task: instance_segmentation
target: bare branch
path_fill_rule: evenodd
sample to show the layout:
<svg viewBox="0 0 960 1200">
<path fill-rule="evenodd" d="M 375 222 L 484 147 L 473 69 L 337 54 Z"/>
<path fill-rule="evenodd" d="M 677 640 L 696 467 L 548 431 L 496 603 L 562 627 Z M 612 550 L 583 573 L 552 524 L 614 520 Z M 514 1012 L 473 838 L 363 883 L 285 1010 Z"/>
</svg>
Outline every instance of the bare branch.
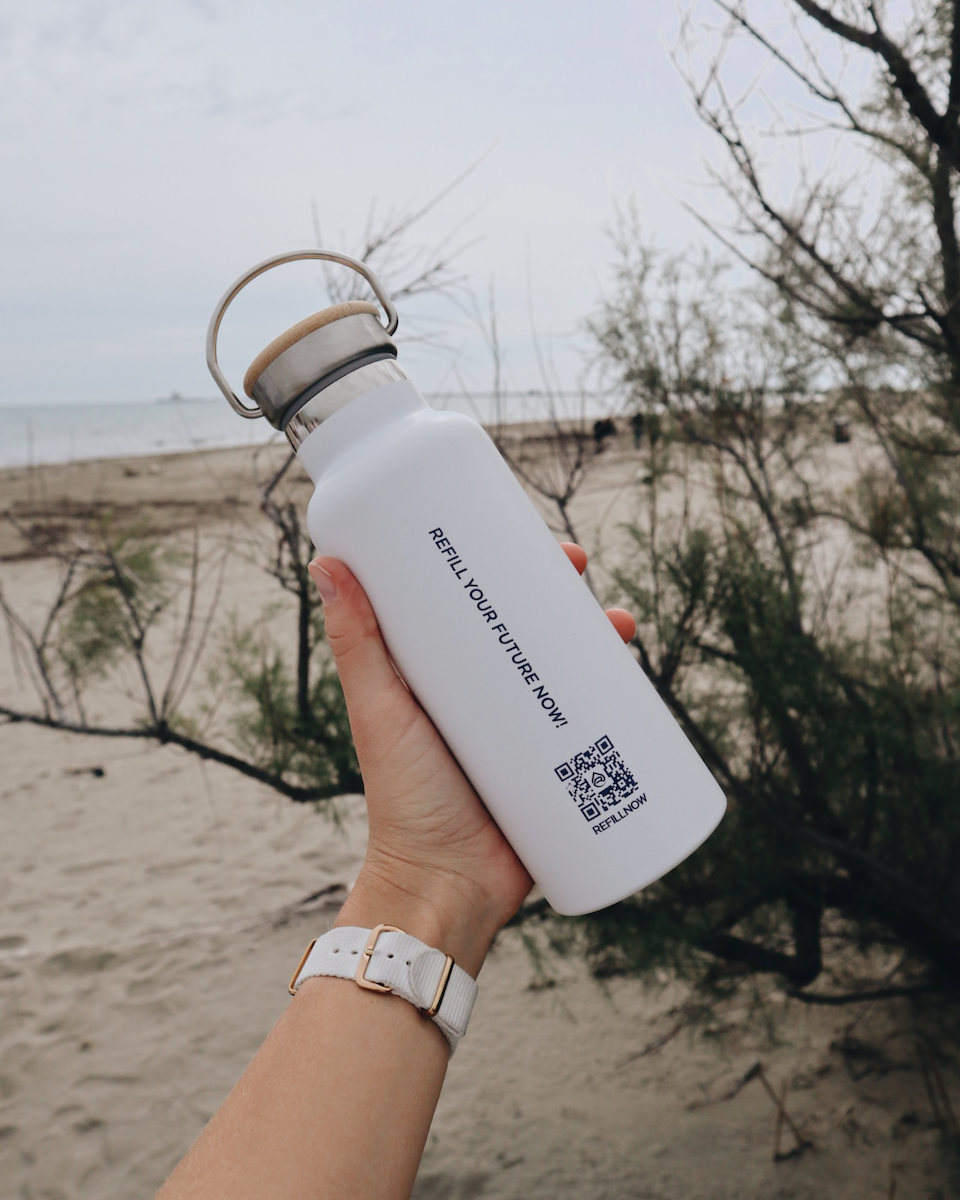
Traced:
<svg viewBox="0 0 960 1200">
<path fill-rule="evenodd" d="M 0 705 L 0 715 L 9 724 L 25 723 L 53 730 L 88 736 L 156 741 L 163 745 L 173 745 L 184 749 L 204 760 L 216 762 L 268 786 L 291 799 L 300 802 L 309 802 L 327 798 L 337 793 L 335 788 L 304 788 L 290 783 L 281 776 L 263 769 L 248 761 L 188 736 L 163 722 L 135 727 L 117 727 L 95 726 L 64 721 L 49 717 L 16 710 Z"/>
</svg>

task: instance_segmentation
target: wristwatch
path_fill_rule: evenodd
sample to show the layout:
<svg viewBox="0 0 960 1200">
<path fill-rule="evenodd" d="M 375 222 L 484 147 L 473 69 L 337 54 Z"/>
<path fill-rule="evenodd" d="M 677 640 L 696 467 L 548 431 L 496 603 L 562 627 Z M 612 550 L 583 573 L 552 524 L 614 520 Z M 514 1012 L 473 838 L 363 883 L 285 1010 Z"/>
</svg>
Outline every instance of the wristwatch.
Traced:
<svg viewBox="0 0 960 1200">
<path fill-rule="evenodd" d="M 310 944 L 288 986 L 292 996 L 306 979 L 316 976 L 329 976 L 353 980 L 364 989 L 395 994 L 411 1003 L 435 1022 L 447 1038 L 451 1055 L 466 1030 L 478 989 L 476 981 L 455 963 L 452 957 L 391 925 L 381 924 L 371 930 L 352 926 L 336 927 Z"/>
</svg>

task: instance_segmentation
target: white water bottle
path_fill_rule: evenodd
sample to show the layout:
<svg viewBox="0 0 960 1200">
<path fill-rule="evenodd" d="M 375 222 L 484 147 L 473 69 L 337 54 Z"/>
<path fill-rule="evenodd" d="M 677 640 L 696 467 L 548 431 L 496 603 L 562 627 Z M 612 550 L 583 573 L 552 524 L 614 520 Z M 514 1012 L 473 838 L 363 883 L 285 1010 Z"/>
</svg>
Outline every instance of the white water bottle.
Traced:
<svg viewBox="0 0 960 1200">
<path fill-rule="evenodd" d="M 345 561 L 368 593 L 393 661 L 554 910 L 571 916 L 601 909 L 650 884 L 690 855 L 716 827 L 726 809 L 723 793 L 480 425 L 463 414 L 432 411 L 396 362 L 396 312 L 369 268 L 343 255 L 306 250 L 270 259 L 246 274 L 226 293 L 211 321 L 206 351 L 213 376 L 237 412 L 266 418 L 285 433 L 317 487 L 308 509 L 308 528 L 319 552 Z M 251 364 L 244 386 L 257 407 L 248 407 L 233 394 L 216 361 L 216 337 L 224 311 L 239 290 L 263 270 L 297 258 L 323 258 L 350 266 L 368 279 L 390 318 L 385 330 L 372 303 L 351 302 L 321 311 L 277 339 Z"/>
</svg>

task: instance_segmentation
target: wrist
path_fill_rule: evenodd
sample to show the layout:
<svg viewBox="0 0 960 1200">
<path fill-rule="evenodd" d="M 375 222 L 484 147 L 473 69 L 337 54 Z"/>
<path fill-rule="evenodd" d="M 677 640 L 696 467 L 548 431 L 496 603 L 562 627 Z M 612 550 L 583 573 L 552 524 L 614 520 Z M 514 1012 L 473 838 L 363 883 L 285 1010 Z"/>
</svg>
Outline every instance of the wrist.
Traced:
<svg viewBox="0 0 960 1200">
<path fill-rule="evenodd" d="M 491 944 L 501 925 L 492 905 L 458 880 L 441 876 L 397 871 L 367 860 L 335 922 L 336 926 L 350 925 L 369 928 L 381 923 L 394 925 L 429 945 L 449 954 L 471 977 L 476 978 Z"/>
</svg>

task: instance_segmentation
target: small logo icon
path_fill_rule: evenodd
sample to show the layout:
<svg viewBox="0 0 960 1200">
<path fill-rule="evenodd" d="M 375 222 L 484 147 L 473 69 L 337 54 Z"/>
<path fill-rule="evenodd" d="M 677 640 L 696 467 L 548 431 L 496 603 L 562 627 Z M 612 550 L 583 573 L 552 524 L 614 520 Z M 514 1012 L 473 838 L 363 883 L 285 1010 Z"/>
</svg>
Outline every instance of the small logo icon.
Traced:
<svg viewBox="0 0 960 1200">
<path fill-rule="evenodd" d="M 606 776 L 597 770 L 592 776 L 591 781 L 595 787 L 599 787 L 606 782 Z"/>
</svg>

